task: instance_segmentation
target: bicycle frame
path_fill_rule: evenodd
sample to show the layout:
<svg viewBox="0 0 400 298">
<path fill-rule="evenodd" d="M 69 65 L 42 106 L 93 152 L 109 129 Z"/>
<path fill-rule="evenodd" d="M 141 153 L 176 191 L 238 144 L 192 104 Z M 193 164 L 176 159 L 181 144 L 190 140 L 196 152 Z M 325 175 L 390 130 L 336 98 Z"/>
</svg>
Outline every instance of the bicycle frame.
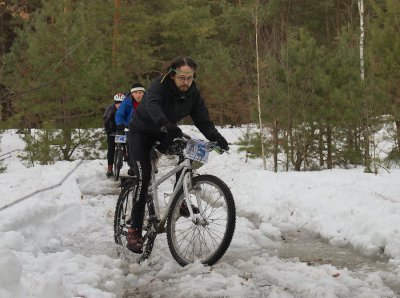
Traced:
<svg viewBox="0 0 400 298">
<path fill-rule="evenodd" d="M 190 201 L 189 196 L 189 191 L 191 188 L 192 167 L 190 159 L 186 157 L 183 161 L 161 177 L 156 180 L 155 175 L 156 162 L 152 159 L 151 184 L 149 190 L 150 195 L 152 195 L 156 213 L 156 216 L 159 222 L 159 231 L 164 231 L 165 225 L 172 200 L 178 192 L 183 185 L 183 192 L 184 190 L 185 199 L 190 215 L 192 222 L 196 223 L 206 224 L 205 220 L 196 216 L 193 212 Z M 158 190 L 158 186 L 164 182 L 169 178 L 175 174 L 181 170 L 183 170 L 178 180 L 162 215 L 161 215 L 159 207 Z M 200 199 L 196 198 L 201 215 L 203 211 L 200 203 Z"/>
</svg>

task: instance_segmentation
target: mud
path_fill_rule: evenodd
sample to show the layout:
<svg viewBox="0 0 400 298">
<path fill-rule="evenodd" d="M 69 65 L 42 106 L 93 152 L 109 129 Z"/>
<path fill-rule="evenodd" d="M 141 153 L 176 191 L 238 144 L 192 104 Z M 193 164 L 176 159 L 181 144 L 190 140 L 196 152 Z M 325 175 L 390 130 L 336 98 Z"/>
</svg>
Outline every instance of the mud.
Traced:
<svg viewBox="0 0 400 298">
<path fill-rule="evenodd" d="M 385 284 L 389 287 L 400 297 L 400 282 L 394 271 L 394 267 L 388 264 L 389 258 L 384 255 L 365 256 L 349 247 L 340 247 L 332 245 L 323 239 L 314 236 L 300 231 L 285 233 L 282 237 L 282 241 L 277 253 L 280 258 L 298 258 L 300 262 L 305 262 L 310 266 L 315 266 L 323 264 L 330 264 L 339 268 L 345 268 L 360 275 L 370 272 L 379 272 Z"/>
</svg>

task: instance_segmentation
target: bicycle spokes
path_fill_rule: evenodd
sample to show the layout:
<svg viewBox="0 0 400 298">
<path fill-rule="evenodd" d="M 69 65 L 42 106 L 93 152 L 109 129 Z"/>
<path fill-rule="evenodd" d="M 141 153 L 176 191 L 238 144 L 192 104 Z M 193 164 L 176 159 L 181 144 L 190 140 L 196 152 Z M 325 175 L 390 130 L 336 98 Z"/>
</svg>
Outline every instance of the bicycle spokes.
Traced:
<svg viewBox="0 0 400 298">
<path fill-rule="evenodd" d="M 192 204 L 198 207 L 200 213 L 195 215 L 191 218 L 186 218 L 181 215 L 178 208 L 185 199 L 183 193 L 177 202 L 174 206 L 174 210 L 169 219 L 170 247 L 174 256 L 180 264 L 184 265 L 199 260 L 207 265 L 213 263 L 222 256 L 230 242 L 233 233 L 232 222 L 235 216 L 234 207 L 227 191 L 226 186 L 218 185 L 214 182 L 221 180 L 216 180 L 211 183 L 208 180 L 210 176 L 201 177 L 199 176 L 193 179 L 198 180 L 190 192 L 190 200 Z"/>
</svg>

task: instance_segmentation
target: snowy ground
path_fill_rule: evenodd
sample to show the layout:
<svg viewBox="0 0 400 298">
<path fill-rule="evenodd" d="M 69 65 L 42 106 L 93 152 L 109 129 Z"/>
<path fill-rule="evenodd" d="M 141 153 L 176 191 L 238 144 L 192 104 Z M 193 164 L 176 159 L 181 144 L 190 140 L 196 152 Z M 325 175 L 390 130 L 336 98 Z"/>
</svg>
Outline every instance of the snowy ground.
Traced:
<svg viewBox="0 0 400 298">
<path fill-rule="evenodd" d="M 398 297 L 388 284 L 400 284 L 400 169 L 384 171 L 377 175 L 364 174 L 362 169 L 343 170 L 339 169 L 316 172 L 279 172 L 263 171 L 261 160 L 249 160 L 246 164 L 244 155 L 233 144 L 231 154 L 211 155 L 209 163 L 198 170 L 218 176 L 228 184 L 234 196 L 238 213 L 236 230 L 230 247 L 221 261 L 209 268 L 197 263 L 181 268 L 169 253 L 165 235 L 158 236 L 151 259 L 139 265 L 135 263 L 135 256 L 113 243 L 113 214 L 119 190 L 118 183 L 105 178 L 105 160 L 84 161 L 61 186 L 34 195 L 19 203 L 0 211 L 0 297 L 210 297 Z M 349 267 L 335 267 L 330 264 L 309 264 L 296 257 L 284 259 L 278 255 L 284 236 L 297 231 L 305 232 L 333 247 L 350 249 L 363 256 L 386 256 L 388 271 L 366 270 Z M 0 208 L 38 190 L 58 184 L 79 162 L 58 162 L 54 165 L 25 168 L 13 152 L 3 163 L 8 170 L 0 175 Z M 0 155 L 23 147 L 23 143 L 14 132 L 2 134 Z M 223 129 L 221 133 L 234 143 L 242 132 L 238 129 Z M 170 160 L 163 158 L 160 163 L 161 170 L 170 164 Z M 193 135 L 193 127 L 185 127 L 186 132 Z M 165 189 L 173 187 L 171 182 Z"/>
</svg>

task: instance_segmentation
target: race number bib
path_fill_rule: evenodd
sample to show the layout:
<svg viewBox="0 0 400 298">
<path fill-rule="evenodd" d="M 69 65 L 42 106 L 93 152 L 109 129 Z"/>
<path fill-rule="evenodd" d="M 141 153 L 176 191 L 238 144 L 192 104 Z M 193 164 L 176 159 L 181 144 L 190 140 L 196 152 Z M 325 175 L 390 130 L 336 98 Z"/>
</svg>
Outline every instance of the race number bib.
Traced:
<svg viewBox="0 0 400 298">
<path fill-rule="evenodd" d="M 189 158 L 189 159 L 197 161 L 202 163 L 206 163 L 208 159 L 209 152 L 207 144 L 204 142 L 205 141 L 192 139 L 187 142 L 187 145 L 185 151 L 185 157 Z"/>
<path fill-rule="evenodd" d="M 115 143 L 126 143 L 126 135 L 115 135 Z"/>
</svg>

